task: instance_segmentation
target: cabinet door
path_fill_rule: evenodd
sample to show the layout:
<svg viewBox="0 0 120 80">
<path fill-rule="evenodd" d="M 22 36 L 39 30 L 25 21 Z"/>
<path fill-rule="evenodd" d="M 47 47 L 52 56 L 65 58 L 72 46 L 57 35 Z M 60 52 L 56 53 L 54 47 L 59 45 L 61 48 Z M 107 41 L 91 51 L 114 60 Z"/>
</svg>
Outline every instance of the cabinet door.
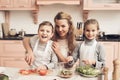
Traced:
<svg viewBox="0 0 120 80">
<path fill-rule="evenodd" d="M 37 0 L 37 4 L 40 5 L 44 5 L 55 4 L 59 4 L 57 3 L 62 4 L 64 4 L 73 5 L 71 4 L 75 5 L 79 5 L 80 4 L 80 0 Z"/>
<path fill-rule="evenodd" d="M 21 40 L 1 40 L 0 43 L 2 50 L 3 48 L 3 53 L 0 54 L 0 56 L 19 56 L 20 58 L 20 56 L 24 57 L 25 55 L 25 49 L 24 48 Z"/>
<path fill-rule="evenodd" d="M 18 9 L 22 8 L 22 9 L 26 8 L 30 8 L 32 3 L 31 4 L 31 0 L 14 0 L 14 8 L 18 8 Z"/>
<path fill-rule="evenodd" d="M 12 0 L 0 0 L 0 10 L 3 9 L 9 8 L 12 7 L 11 3 L 12 5 Z"/>
<path fill-rule="evenodd" d="M 3 45 L 0 41 L 0 54 L 4 53 L 3 52 Z"/>
<path fill-rule="evenodd" d="M 118 50 L 119 58 L 120 60 L 120 41 L 119 43 L 119 49 Z"/>
<path fill-rule="evenodd" d="M 24 58 L 16 57 L 1 57 L 1 62 L 0 66 L 9 67 L 23 68 L 29 67 L 28 66 L 26 62 L 25 62 Z"/>
<path fill-rule="evenodd" d="M 113 70 L 113 60 L 117 58 L 118 56 L 118 42 L 102 42 L 103 46 L 104 45 L 106 56 L 105 54 L 106 59 L 105 57 L 106 62 L 106 66 L 110 69 L 108 70 Z"/>
<path fill-rule="evenodd" d="M 84 0 L 84 8 L 83 6 L 84 10 L 120 10 L 120 1 L 118 0 Z"/>
</svg>

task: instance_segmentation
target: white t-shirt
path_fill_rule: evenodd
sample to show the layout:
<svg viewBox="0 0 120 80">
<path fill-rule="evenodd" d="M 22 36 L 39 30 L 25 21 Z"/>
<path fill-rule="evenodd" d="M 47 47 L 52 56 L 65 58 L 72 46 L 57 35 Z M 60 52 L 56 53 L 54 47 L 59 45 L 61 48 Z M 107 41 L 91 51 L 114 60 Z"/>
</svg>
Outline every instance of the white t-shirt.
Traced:
<svg viewBox="0 0 120 80">
<path fill-rule="evenodd" d="M 32 65 L 33 67 L 37 67 L 43 65 L 45 65 L 49 68 L 54 68 L 55 65 L 53 64 L 57 63 L 58 60 L 56 55 L 52 49 L 52 47 L 51 49 L 52 43 L 54 41 L 49 40 L 46 44 L 41 44 L 39 41 L 39 40 L 38 36 L 34 36 L 30 38 L 30 44 L 33 50 L 33 51 L 35 58 L 35 59 Z"/>
</svg>

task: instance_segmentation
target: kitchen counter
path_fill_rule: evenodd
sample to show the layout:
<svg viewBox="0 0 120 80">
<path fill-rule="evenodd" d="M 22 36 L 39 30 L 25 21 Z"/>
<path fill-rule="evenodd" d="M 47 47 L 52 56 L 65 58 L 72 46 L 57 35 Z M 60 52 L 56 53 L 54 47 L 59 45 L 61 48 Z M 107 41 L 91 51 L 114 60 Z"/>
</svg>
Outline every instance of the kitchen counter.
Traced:
<svg viewBox="0 0 120 80">
<path fill-rule="evenodd" d="M 24 38 L 20 37 L 16 36 L 17 37 L 10 37 L 0 38 L 0 40 L 22 40 Z M 116 39 L 110 39 L 104 38 L 102 39 L 98 39 L 98 41 L 107 41 L 116 42 L 120 42 L 120 38 Z M 25 34 L 25 37 L 31 37 L 37 34 Z M 76 39 L 76 41 L 83 41 L 85 39 Z"/>
<path fill-rule="evenodd" d="M 54 73 L 50 73 L 45 76 L 41 76 L 37 74 L 35 74 L 23 75 L 19 73 L 20 68 L 17 68 L 5 67 L 5 69 L 3 73 L 9 76 L 10 78 L 10 80 L 103 80 L 103 75 L 98 76 L 100 77 L 89 78 L 83 77 L 77 74 L 74 75 L 70 78 L 61 78 L 57 76 L 55 72 Z M 110 71 L 108 77 L 109 79 L 107 80 L 113 80 L 109 78 L 112 76 Z"/>
<path fill-rule="evenodd" d="M 23 37 L 15 36 L 13 37 L 8 37 L 0 38 L 0 40 L 22 40 L 23 38 Z M 25 34 L 24 37 L 29 37 L 36 35 L 37 34 Z"/>
</svg>

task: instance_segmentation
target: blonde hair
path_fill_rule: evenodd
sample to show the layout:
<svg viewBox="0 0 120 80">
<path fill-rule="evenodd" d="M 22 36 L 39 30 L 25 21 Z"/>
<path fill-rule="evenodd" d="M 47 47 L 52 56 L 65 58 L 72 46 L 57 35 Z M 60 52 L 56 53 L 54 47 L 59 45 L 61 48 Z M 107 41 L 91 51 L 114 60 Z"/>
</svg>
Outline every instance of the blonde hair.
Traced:
<svg viewBox="0 0 120 80">
<path fill-rule="evenodd" d="M 95 19 L 88 19 L 84 24 L 84 31 L 86 27 L 86 26 L 90 24 L 96 24 L 97 26 L 96 25 L 98 31 L 99 29 L 99 24 L 97 20 Z"/>
</svg>

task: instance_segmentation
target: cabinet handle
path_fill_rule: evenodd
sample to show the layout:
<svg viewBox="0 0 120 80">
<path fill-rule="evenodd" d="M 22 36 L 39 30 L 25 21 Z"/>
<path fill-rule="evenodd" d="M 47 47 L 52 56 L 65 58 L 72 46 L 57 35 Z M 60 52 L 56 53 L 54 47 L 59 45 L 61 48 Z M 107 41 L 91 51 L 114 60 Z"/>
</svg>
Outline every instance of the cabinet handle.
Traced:
<svg viewBox="0 0 120 80">
<path fill-rule="evenodd" d="M 23 60 L 25 59 L 23 59 L 17 58 L 13 60 L 19 61 Z"/>
<path fill-rule="evenodd" d="M 0 6 L 2 8 L 7 8 L 7 6 Z"/>
<path fill-rule="evenodd" d="M 25 8 L 25 6 L 18 6 L 21 8 Z"/>
<path fill-rule="evenodd" d="M 104 5 L 104 7 L 113 7 L 110 5 Z"/>
</svg>

